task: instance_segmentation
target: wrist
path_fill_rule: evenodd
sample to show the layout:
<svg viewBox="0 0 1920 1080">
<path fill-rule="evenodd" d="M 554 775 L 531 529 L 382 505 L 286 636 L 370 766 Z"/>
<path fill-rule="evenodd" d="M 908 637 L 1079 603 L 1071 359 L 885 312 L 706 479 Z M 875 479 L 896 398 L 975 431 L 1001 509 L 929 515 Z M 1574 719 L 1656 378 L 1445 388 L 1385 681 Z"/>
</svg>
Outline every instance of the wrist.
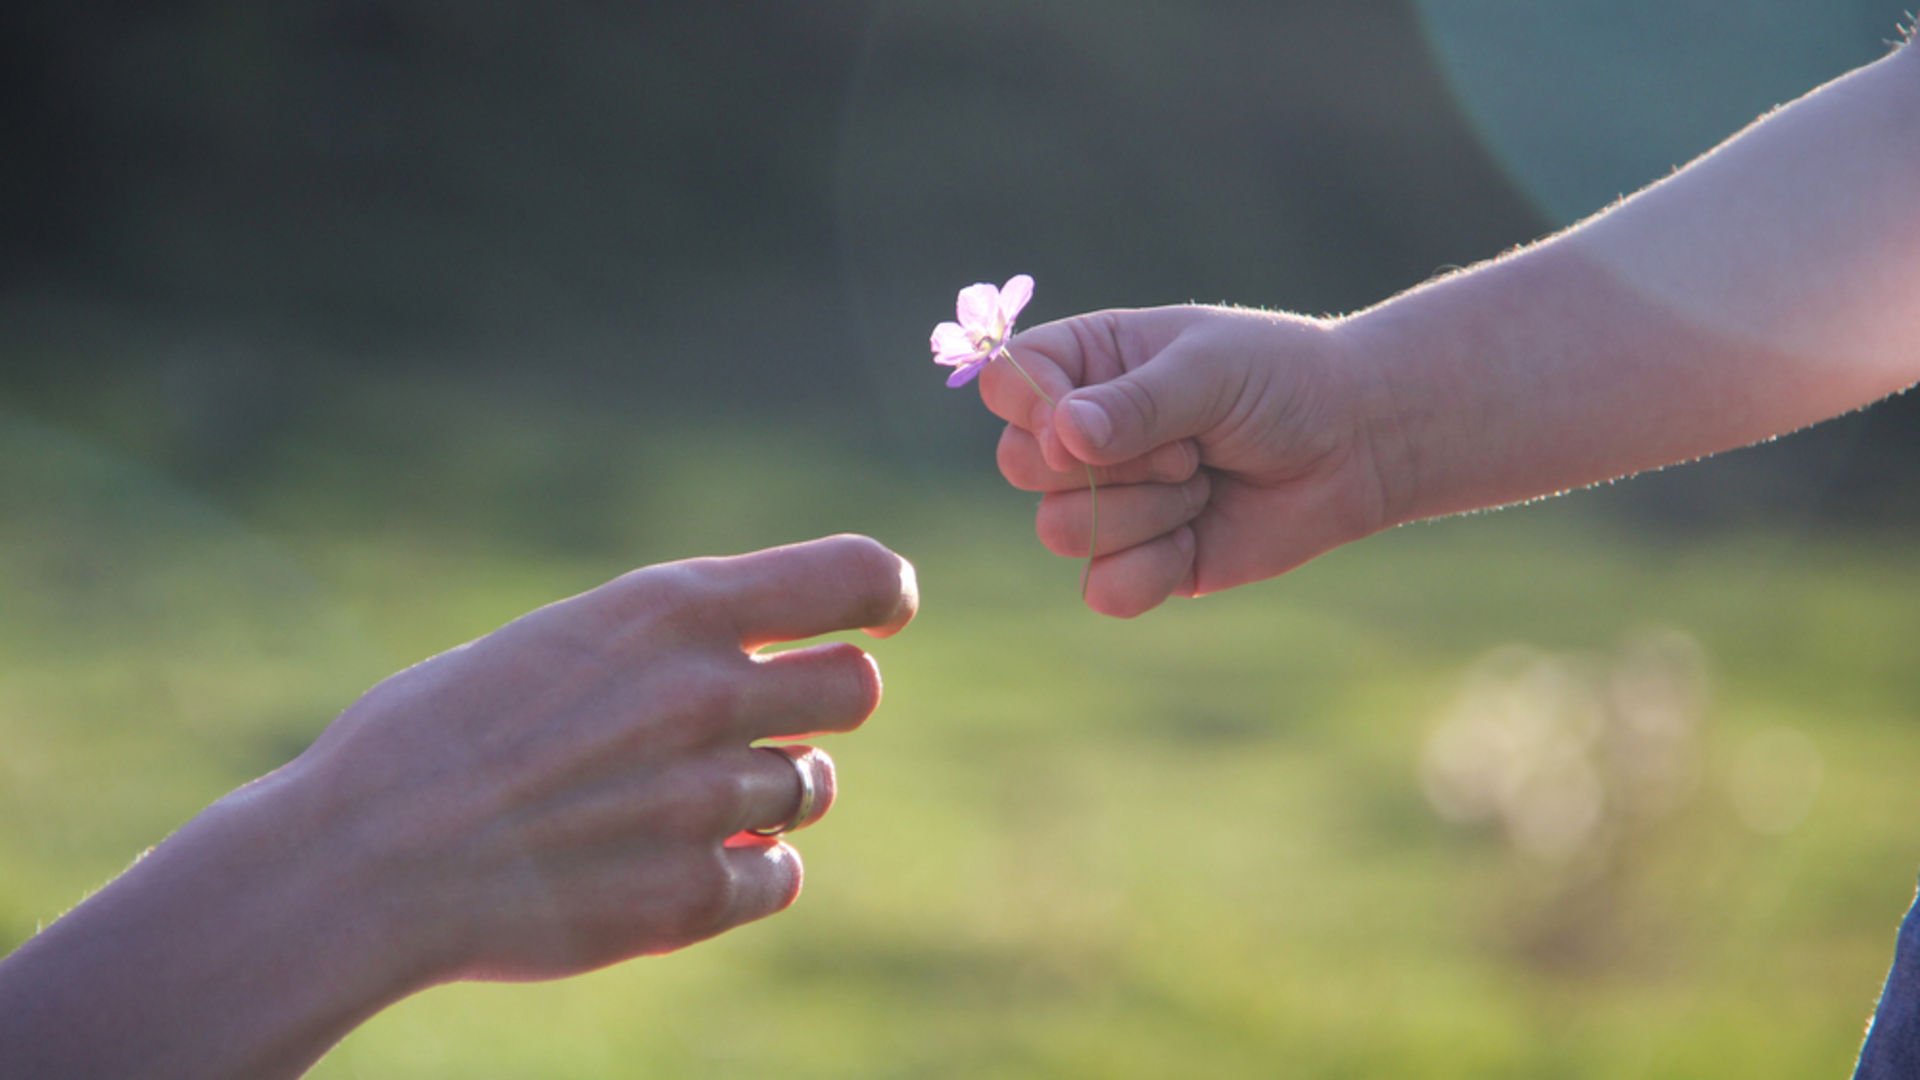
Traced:
<svg viewBox="0 0 1920 1080">
<path fill-rule="evenodd" d="M 353 994 L 373 1005 L 368 1014 L 441 980 L 429 921 L 420 905 L 410 902 L 404 865 L 383 855 L 387 848 L 371 840 L 368 807 L 308 754 L 228 795 L 208 809 L 207 818 L 228 818 L 236 855 L 254 861 L 274 904 L 286 913 L 286 928 L 326 954 L 326 964 Z"/>
<path fill-rule="evenodd" d="M 1336 362 L 1349 381 L 1358 469 L 1355 482 L 1371 512 L 1372 531 L 1381 531 L 1429 516 L 1421 511 L 1419 458 L 1415 440 L 1417 421 L 1412 402 L 1418 401 L 1396 373 L 1394 361 L 1400 351 L 1382 324 L 1387 318 L 1380 307 L 1328 323 L 1327 330 L 1333 340 Z"/>
<path fill-rule="evenodd" d="M 235 973 L 259 986 L 272 1014 L 265 1022 L 285 1025 L 290 1042 L 316 1041 L 318 1052 L 382 1009 L 433 983 L 432 965 L 387 870 L 365 852 L 356 808 L 304 757 L 221 798 L 154 853 L 175 858 L 174 873 L 188 873 L 205 883 L 206 900 L 232 926 Z"/>
<path fill-rule="evenodd" d="M 118 877 L 7 958 L 0 981 L 0 1073 L 27 1075 L 140 1075 L 148 1078 L 298 1076 L 353 1027 L 423 985 L 400 921 L 391 918 L 377 882 L 339 840 L 339 818 L 297 764 L 254 782 L 214 803 Z"/>
</svg>

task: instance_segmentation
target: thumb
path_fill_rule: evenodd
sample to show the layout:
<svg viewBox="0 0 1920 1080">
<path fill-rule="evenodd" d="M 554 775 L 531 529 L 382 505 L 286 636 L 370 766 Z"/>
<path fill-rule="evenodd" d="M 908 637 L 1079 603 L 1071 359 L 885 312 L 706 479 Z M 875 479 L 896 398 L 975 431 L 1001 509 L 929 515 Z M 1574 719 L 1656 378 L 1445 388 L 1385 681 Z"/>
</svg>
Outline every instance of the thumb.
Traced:
<svg viewBox="0 0 1920 1080">
<path fill-rule="evenodd" d="M 1061 399 L 1052 421 L 1055 435 L 1072 457 L 1091 465 L 1112 465 L 1142 456 L 1162 445 L 1201 435 L 1218 425 L 1226 410 L 1217 380 L 1203 378 L 1181 354 L 1170 348 L 1141 366 L 1111 380 L 1075 390 Z"/>
</svg>

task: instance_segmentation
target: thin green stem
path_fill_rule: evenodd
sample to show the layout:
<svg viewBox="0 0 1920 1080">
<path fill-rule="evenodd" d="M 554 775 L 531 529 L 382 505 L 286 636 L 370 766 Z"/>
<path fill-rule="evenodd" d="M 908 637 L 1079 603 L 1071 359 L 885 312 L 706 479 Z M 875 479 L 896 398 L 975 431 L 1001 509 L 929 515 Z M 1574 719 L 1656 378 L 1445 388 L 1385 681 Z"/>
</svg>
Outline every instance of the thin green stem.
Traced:
<svg viewBox="0 0 1920 1080">
<path fill-rule="evenodd" d="M 1082 463 L 1086 473 L 1089 492 L 1089 512 L 1090 520 L 1088 552 L 1081 582 L 1081 594 L 1084 602 L 1086 596 L 1097 545 L 1098 509 L 1097 488 L 1093 467 L 1089 464 Z M 1037 395 L 1051 407 L 1057 404 L 1024 369 L 1006 348 L 999 352 Z"/>
</svg>

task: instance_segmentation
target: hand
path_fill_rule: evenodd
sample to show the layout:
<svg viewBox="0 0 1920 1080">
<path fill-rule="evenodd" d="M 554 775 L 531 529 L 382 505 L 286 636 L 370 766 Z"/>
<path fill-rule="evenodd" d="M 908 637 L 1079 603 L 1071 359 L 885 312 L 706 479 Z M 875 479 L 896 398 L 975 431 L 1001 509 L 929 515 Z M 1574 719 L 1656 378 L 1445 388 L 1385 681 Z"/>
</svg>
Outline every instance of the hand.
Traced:
<svg viewBox="0 0 1920 1080">
<path fill-rule="evenodd" d="M 790 845 L 746 831 L 784 827 L 800 811 L 803 767 L 818 792 L 806 825 L 832 804 L 832 762 L 813 748 L 754 749 L 755 741 L 853 729 L 878 705 L 881 681 L 870 657 L 847 643 L 758 655 L 761 646 L 859 626 L 880 637 L 904 627 L 918 605 L 912 567 L 872 540 L 847 535 L 732 558 L 700 559 L 648 568 L 544 608 L 376 685 L 291 764 L 224 797 L 0 963 L 0 1074 L 11 1076 L 296 1077 L 357 1023 L 416 990 L 451 979 L 549 979 L 684 945 L 788 907 L 801 889 L 801 862 Z"/>
<path fill-rule="evenodd" d="M 997 451 L 1001 473 L 1016 488 L 1044 493 L 1035 525 L 1042 544 L 1063 557 L 1085 557 L 1091 524 L 1085 465 L 1093 465 L 1099 485 L 1096 559 L 1088 579 L 1087 603 L 1103 613 L 1127 618 L 1151 610 L 1170 595 L 1197 596 L 1278 575 L 1335 546 L 1371 534 L 1389 523 L 1388 496 L 1379 478 L 1369 420 L 1381 395 L 1344 356 L 1338 324 L 1273 313 L 1190 306 L 1095 313 L 1044 325 L 1015 337 L 1012 355 L 1059 406 L 1050 408 L 1003 359 L 989 366 L 980 381 L 983 401 L 1008 424 Z"/>
<path fill-rule="evenodd" d="M 333 825 L 331 843 L 349 850 L 376 884 L 382 910 L 404 913 L 400 935 L 426 980 L 552 978 L 682 946 L 788 907 L 801 889 L 801 861 L 791 845 L 744 831 L 779 826 L 795 813 L 800 795 L 796 766 L 810 771 L 820 797 L 809 822 L 827 811 L 835 788 L 831 760 L 817 749 L 785 756 L 753 748 L 756 741 L 852 730 L 877 707 L 882 685 L 872 658 L 850 643 L 755 655 L 761 646 L 859 626 L 881 637 L 904 627 L 918 604 L 911 566 L 872 540 L 843 536 L 732 558 L 699 559 L 643 569 L 536 612 L 382 682 L 343 714 L 291 769 Z"/>
</svg>

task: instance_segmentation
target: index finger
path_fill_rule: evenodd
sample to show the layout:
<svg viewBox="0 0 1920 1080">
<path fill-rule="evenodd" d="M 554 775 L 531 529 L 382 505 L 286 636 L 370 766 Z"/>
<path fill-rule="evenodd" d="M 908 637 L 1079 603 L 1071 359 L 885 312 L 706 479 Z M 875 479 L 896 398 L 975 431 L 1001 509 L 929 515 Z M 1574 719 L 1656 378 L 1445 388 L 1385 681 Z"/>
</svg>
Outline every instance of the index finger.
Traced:
<svg viewBox="0 0 1920 1080">
<path fill-rule="evenodd" d="M 712 561 L 711 570 L 719 584 L 721 615 L 745 649 L 842 630 L 862 629 L 874 637 L 887 637 L 903 628 L 914 617 L 918 604 L 917 580 L 911 564 L 876 541 L 860 535 L 840 535 Z"/>
<path fill-rule="evenodd" d="M 1055 402 L 1078 385 L 1046 354 L 1023 347 L 1016 348 L 1010 344 L 1007 357 L 997 358 L 986 366 L 979 380 L 982 401 L 995 415 L 1011 424 L 1029 431 L 1038 431 L 1044 424 L 1052 404 L 1035 392 L 1035 384 Z M 1024 347 L 1026 334 L 1018 342 Z"/>
<path fill-rule="evenodd" d="M 1143 364 L 1167 346 L 1192 319 L 1191 308 L 1164 307 L 1140 309 L 1107 309 L 1061 319 L 1016 334 L 1009 344 L 1009 352 L 1047 395 L 1056 400 L 1076 388 L 1110 380 Z M 1043 430 L 1051 410 L 1021 375 L 1002 359 L 989 364 L 980 379 L 982 398 L 991 411 L 1010 423 L 1035 432 Z"/>
</svg>

